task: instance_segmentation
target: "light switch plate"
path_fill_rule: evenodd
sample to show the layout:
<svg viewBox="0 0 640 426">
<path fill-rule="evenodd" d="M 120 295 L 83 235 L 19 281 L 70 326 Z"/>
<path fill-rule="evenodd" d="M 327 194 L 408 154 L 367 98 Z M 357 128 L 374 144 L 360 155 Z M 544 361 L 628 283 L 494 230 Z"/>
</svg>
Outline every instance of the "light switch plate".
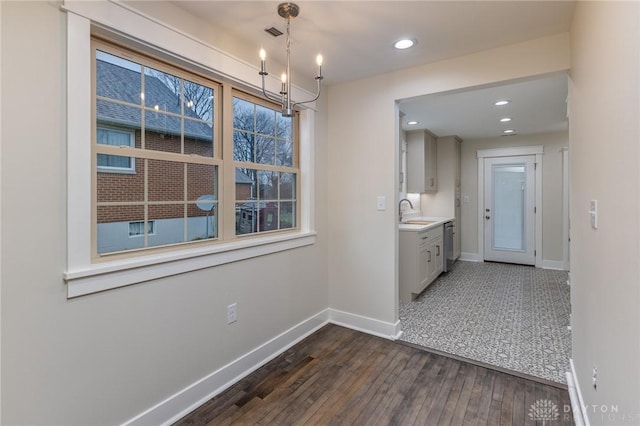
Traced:
<svg viewBox="0 0 640 426">
<path fill-rule="evenodd" d="M 598 211 L 597 200 L 591 200 L 590 205 L 590 211 L 589 211 L 591 218 L 591 226 L 594 230 L 598 228 Z"/>
<path fill-rule="evenodd" d="M 385 196 L 378 196 L 377 199 L 377 210 L 378 210 L 382 211 L 386 209 L 386 200 Z"/>
</svg>

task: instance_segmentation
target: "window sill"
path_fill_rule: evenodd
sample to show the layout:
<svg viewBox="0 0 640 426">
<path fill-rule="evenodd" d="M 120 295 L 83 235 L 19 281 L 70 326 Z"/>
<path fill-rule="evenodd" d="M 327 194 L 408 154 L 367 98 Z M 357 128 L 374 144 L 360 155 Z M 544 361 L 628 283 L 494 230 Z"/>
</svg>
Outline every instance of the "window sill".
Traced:
<svg viewBox="0 0 640 426">
<path fill-rule="evenodd" d="M 236 242 L 202 248 L 181 250 L 173 252 L 144 256 L 133 259 L 120 260 L 90 265 L 86 268 L 67 271 L 62 275 L 67 284 L 67 297 L 72 298 L 143 282 L 251 258 L 314 244 L 316 237 L 315 232 L 302 232 L 293 234 L 248 239 Z"/>
</svg>

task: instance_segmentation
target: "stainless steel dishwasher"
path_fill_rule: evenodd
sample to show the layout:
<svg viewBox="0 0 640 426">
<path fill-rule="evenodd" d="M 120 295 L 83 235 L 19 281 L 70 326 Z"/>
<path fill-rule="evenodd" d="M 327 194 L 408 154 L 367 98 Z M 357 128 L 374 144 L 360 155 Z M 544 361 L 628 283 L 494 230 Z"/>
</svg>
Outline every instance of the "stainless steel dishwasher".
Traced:
<svg viewBox="0 0 640 426">
<path fill-rule="evenodd" d="M 453 242 L 454 234 L 454 226 L 453 222 L 446 222 L 444 225 L 444 239 L 443 243 L 444 247 L 444 272 L 447 272 L 451 269 L 455 259 L 454 258 Z"/>
</svg>

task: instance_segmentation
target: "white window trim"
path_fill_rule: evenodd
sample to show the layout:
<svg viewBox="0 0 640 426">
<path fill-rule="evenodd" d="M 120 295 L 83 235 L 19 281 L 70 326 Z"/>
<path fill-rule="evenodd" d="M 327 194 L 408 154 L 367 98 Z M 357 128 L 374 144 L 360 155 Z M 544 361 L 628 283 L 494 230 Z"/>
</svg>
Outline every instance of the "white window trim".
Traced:
<svg viewBox="0 0 640 426">
<path fill-rule="evenodd" d="M 257 92 L 258 87 L 252 81 L 258 82 L 257 67 L 250 65 L 190 36 L 141 14 L 119 3 L 74 1 L 66 0 L 63 7 L 67 12 L 67 81 L 74 84 L 67 84 L 67 265 L 63 277 L 67 283 L 67 297 L 71 298 L 209 267 L 309 245 L 315 243 L 313 204 L 314 194 L 313 168 L 314 132 L 314 113 L 311 108 L 300 113 L 299 161 L 301 184 L 300 208 L 301 212 L 300 231 L 190 248 L 182 247 L 178 250 L 97 263 L 92 263 L 91 254 L 91 142 L 91 23 L 110 29 L 116 35 L 161 49 L 165 53 L 182 52 L 172 55 L 178 59 L 212 71 Z M 279 80 L 274 77 L 268 81 L 268 87 L 276 93 L 279 88 Z M 295 97 L 304 98 L 310 94 L 298 88 L 294 88 Z"/>
</svg>

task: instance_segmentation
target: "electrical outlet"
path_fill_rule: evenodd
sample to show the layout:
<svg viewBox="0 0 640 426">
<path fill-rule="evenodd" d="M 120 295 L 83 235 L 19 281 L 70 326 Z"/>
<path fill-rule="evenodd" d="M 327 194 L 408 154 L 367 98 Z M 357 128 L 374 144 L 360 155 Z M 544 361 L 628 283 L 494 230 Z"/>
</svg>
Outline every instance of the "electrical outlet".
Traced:
<svg viewBox="0 0 640 426">
<path fill-rule="evenodd" d="M 237 321 L 237 303 L 234 303 L 227 306 L 227 317 L 228 325 Z"/>
<path fill-rule="evenodd" d="M 597 368 L 595 365 L 593 368 L 592 382 L 594 390 L 597 390 L 597 377 L 598 371 L 597 373 Z"/>
</svg>

